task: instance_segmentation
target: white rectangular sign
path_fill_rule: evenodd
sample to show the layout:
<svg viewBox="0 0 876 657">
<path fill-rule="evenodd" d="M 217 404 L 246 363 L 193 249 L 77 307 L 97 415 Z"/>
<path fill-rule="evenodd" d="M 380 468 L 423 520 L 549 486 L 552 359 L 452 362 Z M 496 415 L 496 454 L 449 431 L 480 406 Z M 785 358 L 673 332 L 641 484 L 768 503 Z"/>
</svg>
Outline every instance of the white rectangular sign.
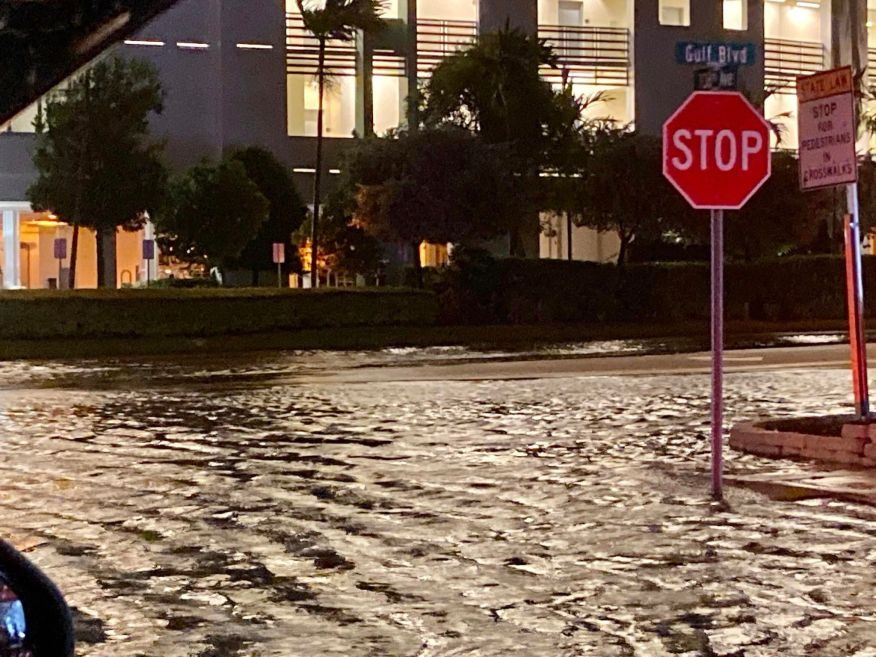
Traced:
<svg viewBox="0 0 876 657">
<path fill-rule="evenodd" d="M 855 111 L 854 80 L 851 67 L 845 67 L 797 78 L 800 184 L 803 191 L 854 183 L 858 180 L 858 172 L 856 152 L 857 126 Z"/>
</svg>

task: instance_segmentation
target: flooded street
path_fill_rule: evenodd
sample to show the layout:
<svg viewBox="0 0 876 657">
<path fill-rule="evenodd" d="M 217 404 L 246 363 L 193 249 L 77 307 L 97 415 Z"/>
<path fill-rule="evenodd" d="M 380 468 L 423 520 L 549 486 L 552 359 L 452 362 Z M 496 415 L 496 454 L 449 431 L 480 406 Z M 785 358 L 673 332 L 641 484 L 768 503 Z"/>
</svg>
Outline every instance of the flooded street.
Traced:
<svg viewBox="0 0 876 657">
<path fill-rule="evenodd" d="M 774 502 L 743 489 L 730 489 L 726 508 L 708 500 L 708 376 L 703 374 L 583 376 L 520 380 L 331 382 L 322 375 L 367 365 L 385 367 L 491 355 L 411 350 L 364 354 L 290 354 L 118 362 L 1 364 L 0 419 L 5 447 L 1 532 L 41 544 L 29 554 L 59 582 L 79 615 L 80 653 L 83 657 L 571 656 L 875 657 L 876 650 L 876 508 L 820 500 L 794 503 Z M 732 373 L 727 382 L 728 422 L 759 416 L 846 412 L 850 374 L 838 368 Z M 731 453 L 730 473 L 771 471 L 775 462 Z"/>
</svg>

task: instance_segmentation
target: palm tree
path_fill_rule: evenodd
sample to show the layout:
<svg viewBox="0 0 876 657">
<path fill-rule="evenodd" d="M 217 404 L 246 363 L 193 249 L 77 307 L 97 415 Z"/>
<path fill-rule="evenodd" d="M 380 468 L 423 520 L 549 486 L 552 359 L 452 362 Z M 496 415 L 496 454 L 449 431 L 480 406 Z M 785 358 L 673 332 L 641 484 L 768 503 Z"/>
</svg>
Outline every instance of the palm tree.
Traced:
<svg viewBox="0 0 876 657">
<path fill-rule="evenodd" d="M 326 48 L 329 41 L 352 42 L 356 37 L 357 31 L 367 32 L 375 32 L 383 28 L 384 22 L 380 17 L 383 7 L 383 0 L 296 0 L 300 12 L 306 29 L 318 40 L 318 63 L 317 68 L 318 92 L 317 143 L 311 235 L 311 282 L 313 287 L 318 287 L 318 229 L 321 199 L 321 187 L 323 163 L 324 115 L 324 98 L 326 79 L 329 72 L 326 67 Z"/>
</svg>

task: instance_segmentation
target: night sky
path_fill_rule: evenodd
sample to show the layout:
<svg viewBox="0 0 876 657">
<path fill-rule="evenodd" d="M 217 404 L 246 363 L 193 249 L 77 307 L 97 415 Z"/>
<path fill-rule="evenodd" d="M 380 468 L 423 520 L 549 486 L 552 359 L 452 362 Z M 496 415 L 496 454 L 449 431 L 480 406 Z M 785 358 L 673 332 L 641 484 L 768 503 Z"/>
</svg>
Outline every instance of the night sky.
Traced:
<svg viewBox="0 0 876 657">
<path fill-rule="evenodd" d="M 107 45 L 129 35 L 161 11 L 174 4 L 178 0 L 0 0 L 0 124 L 9 119 L 96 55 Z"/>
</svg>

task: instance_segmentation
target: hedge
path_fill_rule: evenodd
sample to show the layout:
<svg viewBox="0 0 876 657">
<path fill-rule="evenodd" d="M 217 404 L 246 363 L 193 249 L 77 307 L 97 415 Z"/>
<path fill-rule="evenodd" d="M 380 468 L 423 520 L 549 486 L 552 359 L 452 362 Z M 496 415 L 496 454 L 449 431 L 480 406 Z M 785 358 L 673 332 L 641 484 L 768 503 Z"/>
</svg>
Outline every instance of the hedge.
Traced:
<svg viewBox="0 0 876 657">
<path fill-rule="evenodd" d="M 708 319 L 710 311 L 710 274 L 708 263 L 635 264 L 620 268 L 614 265 L 553 260 L 497 260 L 482 257 L 462 261 L 448 271 L 436 287 L 442 307 L 442 319 L 447 323 L 518 323 L 640 321 L 669 322 Z M 752 263 L 727 263 L 725 271 L 725 305 L 728 318 L 776 321 L 812 319 L 840 319 L 844 317 L 846 300 L 844 259 L 838 256 L 791 257 Z M 866 308 L 869 315 L 876 314 L 876 257 L 866 256 L 864 266 Z"/>
<path fill-rule="evenodd" d="M 300 329 L 424 325 L 434 325 L 438 312 L 437 301 L 433 293 L 408 290 L 314 290 L 219 289 L 167 289 L 64 291 L 5 291 L 0 294 L 0 339 L 73 338 L 241 335 Z"/>
</svg>

